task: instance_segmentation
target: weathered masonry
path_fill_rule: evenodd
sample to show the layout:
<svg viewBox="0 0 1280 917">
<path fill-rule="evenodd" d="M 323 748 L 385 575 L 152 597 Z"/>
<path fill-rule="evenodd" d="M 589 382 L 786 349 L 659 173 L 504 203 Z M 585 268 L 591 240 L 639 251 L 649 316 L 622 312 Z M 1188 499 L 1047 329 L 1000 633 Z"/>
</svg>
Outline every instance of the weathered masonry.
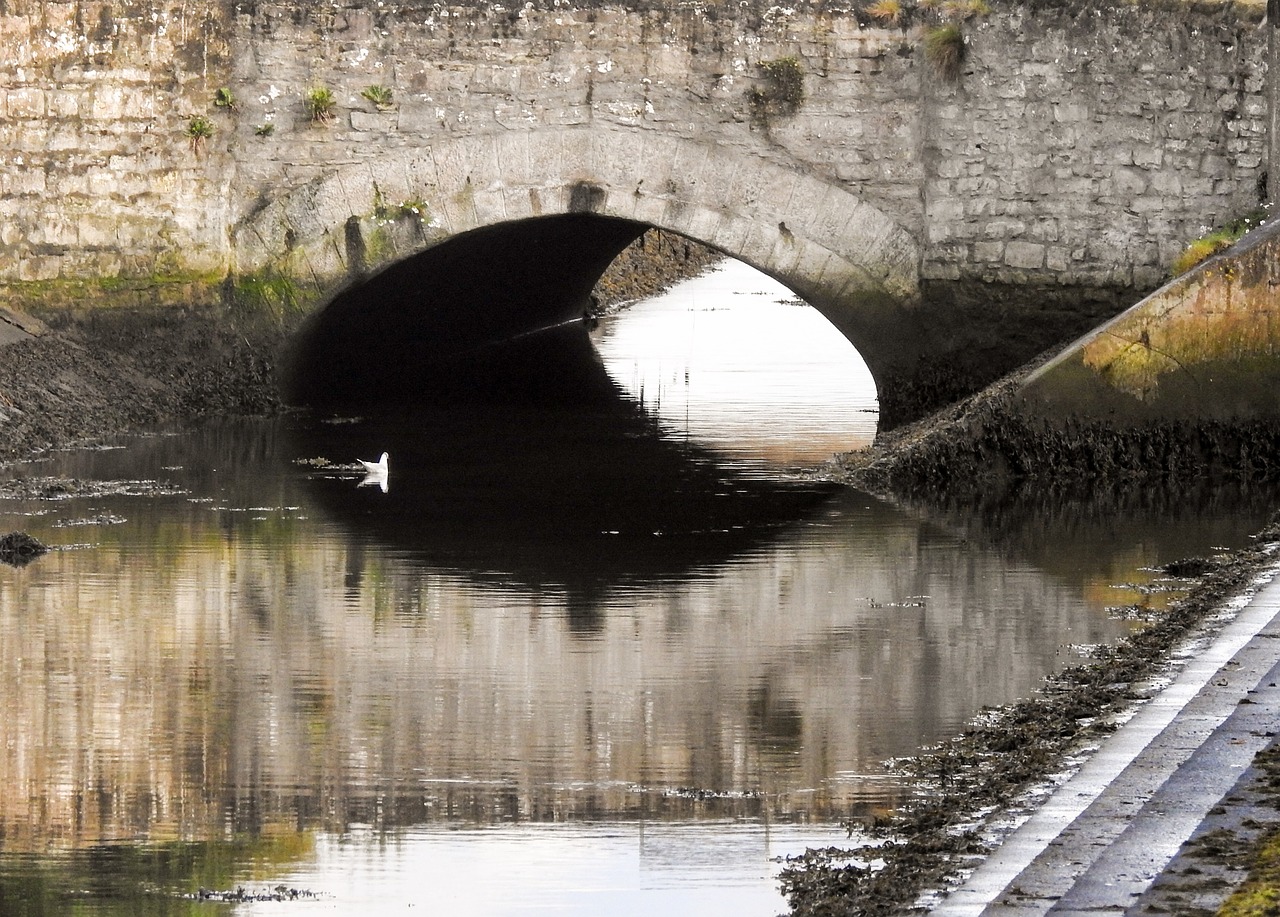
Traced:
<svg viewBox="0 0 1280 917">
<path fill-rule="evenodd" d="M 878 22 L 859 6 L 546 2 L 455 6 L 404 0 L 176 3 L 7 0 L 0 16 L 0 294 L 15 307 L 234 301 L 281 309 L 312 311 L 379 277 L 388 289 L 452 290 L 441 326 L 482 325 L 488 296 L 518 288 L 576 300 L 553 308 L 504 303 L 503 328 L 533 327 L 571 315 L 613 253 L 648 226 L 664 227 L 722 250 L 776 276 L 824 312 L 862 350 L 890 406 L 899 392 L 949 390 L 986 379 L 1111 314 L 1162 282 L 1177 251 L 1209 226 L 1252 210 L 1264 194 L 1267 165 L 1266 35 L 1260 6 L 1001 2 L 961 19 L 962 55 L 948 73 L 924 49 L 938 13 L 909 9 L 900 26 Z M 485 263 L 474 249 L 502 266 L 478 294 L 454 268 Z M 428 299 L 395 295 L 389 308 L 413 311 Z"/>
</svg>

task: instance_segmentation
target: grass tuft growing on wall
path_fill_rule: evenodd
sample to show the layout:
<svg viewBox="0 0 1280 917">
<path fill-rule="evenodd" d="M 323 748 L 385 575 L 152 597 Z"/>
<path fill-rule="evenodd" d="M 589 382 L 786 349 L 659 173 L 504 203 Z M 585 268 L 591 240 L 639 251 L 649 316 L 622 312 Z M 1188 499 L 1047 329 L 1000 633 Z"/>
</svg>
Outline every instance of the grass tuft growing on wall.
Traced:
<svg viewBox="0 0 1280 917">
<path fill-rule="evenodd" d="M 926 58 L 937 74 L 944 79 L 953 82 L 957 80 L 961 74 L 965 53 L 965 42 L 963 33 L 959 25 L 953 23 L 933 27 L 926 32 L 924 38 L 924 48 Z"/>
<path fill-rule="evenodd" d="M 1260 225 L 1265 219 L 1268 212 L 1264 209 L 1258 209 L 1245 216 L 1231 221 L 1223 226 L 1206 233 L 1190 243 L 1174 261 L 1171 268 L 1175 276 L 1185 273 L 1211 257 L 1227 249 L 1252 229 Z"/>
<path fill-rule="evenodd" d="M 315 87 L 307 91 L 304 102 L 309 119 L 314 123 L 326 123 L 333 120 L 336 100 L 332 91 L 326 87 Z"/>
<path fill-rule="evenodd" d="M 896 24 L 900 22 L 904 12 L 900 0 L 878 0 L 867 8 L 867 13 L 876 20 L 886 24 Z"/>
<path fill-rule="evenodd" d="M 209 119 L 201 115 L 193 115 L 188 120 L 185 131 L 192 153 L 198 153 L 203 142 L 213 136 L 215 132 L 215 127 Z"/>
</svg>

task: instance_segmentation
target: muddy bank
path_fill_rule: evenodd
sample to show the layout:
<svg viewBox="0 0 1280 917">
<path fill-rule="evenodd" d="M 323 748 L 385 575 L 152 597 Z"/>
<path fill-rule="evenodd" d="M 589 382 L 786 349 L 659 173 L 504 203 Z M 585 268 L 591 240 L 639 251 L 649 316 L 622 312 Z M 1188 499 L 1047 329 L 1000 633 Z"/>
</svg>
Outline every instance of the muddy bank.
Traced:
<svg viewBox="0 0 1280 917">
<path fill-rule="evenodd" d="M 1280 423 L 1254 419 L 1231 422 L 1154 422 L 1127 428 L 1071 417 L 1047 421 L 1021 408 L 1017 388 L 1039 361 L 1007 376 L 985 390 L 916 423 L 883 433 L 871 449 L 842 456 L 825 471 L 825 476 L 875 492 L 942 500 L 1019 490 L 1080 486 L 1094 488 L 1159 483 L 1167 485 L 1205 480 L 1248 481 L 1280 479 Z"/>
<path fill-rule="evenodd" d="M 4 346 L 0 363 L 0 461 L 11 461 L 48 448 L 223 413 L 260 414 L 281 409 L 274 387 L 275 358 L 284 337 L 284 328 L 242 321 L 224 310 L 167 309 L 123 310 L 85 316 L 63 313 L 42 316 L 51 328 L 44 336 Z"/>
<path fill-rule="evenodd" d="M 14 461 L 51 448 L 144 429 L 195 422 L 204 417 L 221 414 L 262 415 L 285 409 L 279 394 L 281 356 L 299 321 L 250 316 L 228 308 L 183 308 L 172 306 L 79 313 L 64 309 L 40 312 L 50 331 L 40 337 L 0 346 L 0 462 Z M 666 232 L 650 231 L 620 255 L 595 288 L 601 310 L 652 294 L 702 271 L 720 255 Z"/>
</svg>

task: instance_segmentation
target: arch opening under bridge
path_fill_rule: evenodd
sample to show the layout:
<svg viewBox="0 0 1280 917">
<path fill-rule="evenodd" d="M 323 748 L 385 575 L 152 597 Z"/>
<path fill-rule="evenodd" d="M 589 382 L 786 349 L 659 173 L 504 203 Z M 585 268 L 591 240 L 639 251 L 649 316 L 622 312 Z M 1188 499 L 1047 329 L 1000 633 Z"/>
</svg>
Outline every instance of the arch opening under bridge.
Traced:
<svg viewBox="0 0 1280 917">
<path fill-rule="evenodd" d="M 919 248 L 915 239 L 887 214 L 836 184 L 773 163 L 759 155 L 641 131 L 569 129 L 472 136 L 338 169 L 260 208 L 237 226 L 233 241 L 237 275 L 283 277 L 311 315 L 295 353 L 292 396 L 319 389 L 326 373 L 337 373 L 385 396 L 439 385 L 451 362 L 583 315 L 592 287 L 614 257 L 651 226 L 709 246 L 771 275 L 821 312 L 863 354 L 877 382 L 916 347 L 920 336 L 910 328 L 919 296 Z"/>
</svg>

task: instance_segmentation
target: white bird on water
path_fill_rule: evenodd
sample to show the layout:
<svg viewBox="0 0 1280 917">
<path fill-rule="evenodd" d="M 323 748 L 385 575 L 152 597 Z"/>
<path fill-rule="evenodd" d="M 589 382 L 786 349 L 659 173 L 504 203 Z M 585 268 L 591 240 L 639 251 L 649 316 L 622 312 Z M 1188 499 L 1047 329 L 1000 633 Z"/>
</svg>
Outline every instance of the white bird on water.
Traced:
<svg viewBox="0 0 1280 917">
<path fill-rule="evenodd" d="M 378 463 L 363 460 L 359 460 L 360 464 L 364 467 L 366 474 L 365 478 L 361 481 L 359 486 L 378 485 L 383 493 L 387 493 L 389 489 L 388 453 L 383 452 Z"/>
</svg>

